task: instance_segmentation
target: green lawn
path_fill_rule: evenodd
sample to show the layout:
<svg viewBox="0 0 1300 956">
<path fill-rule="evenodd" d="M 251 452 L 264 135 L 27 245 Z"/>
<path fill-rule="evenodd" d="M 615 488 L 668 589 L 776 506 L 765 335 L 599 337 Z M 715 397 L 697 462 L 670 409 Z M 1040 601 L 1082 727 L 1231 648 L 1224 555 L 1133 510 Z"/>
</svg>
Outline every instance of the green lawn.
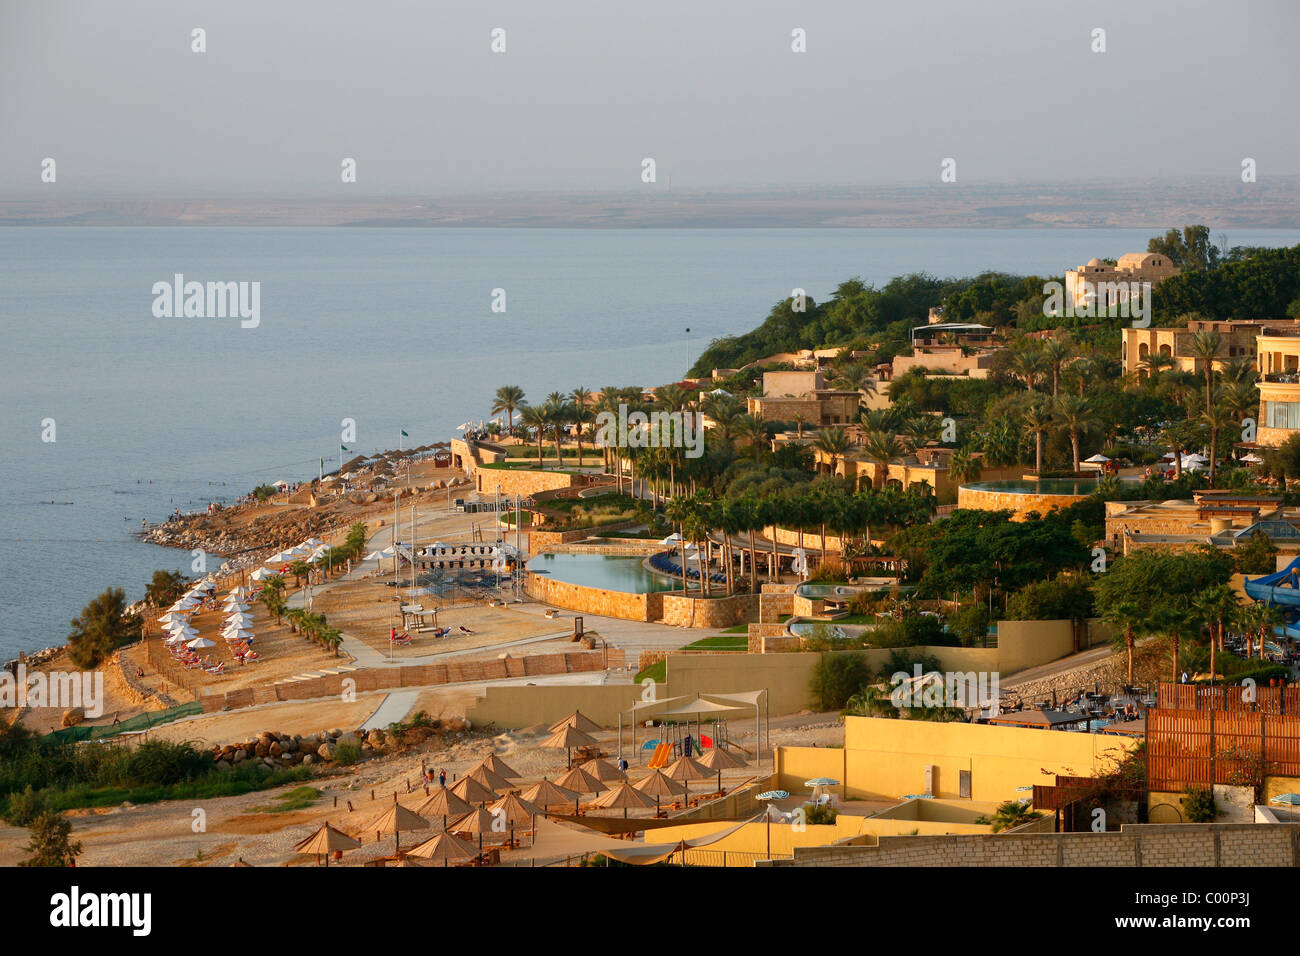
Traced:
<svg viewBox="0 0 1300 956">
<path fill-rule="evenodd" d="M 666 684 L 666 660 L 661 660 L 641 670 L 635 675 L 634 682 L 638 684 L 647 679 L 653 680 L 658 684 Z"/>
<path fill-rule="evenodd" d="M 738 632 L 729 631 L 716 636 L 701 639 L 685 646 L 685 650 L 741 651 L 748 651 L 748 640 L 738 640 L 733 634 Z"/>
</svg>

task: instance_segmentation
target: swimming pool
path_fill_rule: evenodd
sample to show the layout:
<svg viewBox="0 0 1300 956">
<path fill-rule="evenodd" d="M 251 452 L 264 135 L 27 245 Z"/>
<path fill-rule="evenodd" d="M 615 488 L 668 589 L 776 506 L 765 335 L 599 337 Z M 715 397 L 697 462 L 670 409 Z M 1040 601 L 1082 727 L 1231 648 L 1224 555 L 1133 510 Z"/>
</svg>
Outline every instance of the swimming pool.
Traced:
<svg viewBox="0 0 1300 956">
<path fill-rule="evenodd" d="M 556 580 L 587 587 L 630 593 L 649 593 L 679 589 L 681 582 L 645 569 L 641 557 L 567 553 L 542 553 L 528 561 L 526 567 L 530 572 L 546 574 Z"/>
<path fill-rule="evenodd" d="M 1095 479 L 1063 479 L 1011 479 L 995 481 L 970 483 L 961 487 L 979 491 L 1010 494 L 1055 495 L 1084 496 L 1091 495 L 1098 487 Z"/>
</svg>

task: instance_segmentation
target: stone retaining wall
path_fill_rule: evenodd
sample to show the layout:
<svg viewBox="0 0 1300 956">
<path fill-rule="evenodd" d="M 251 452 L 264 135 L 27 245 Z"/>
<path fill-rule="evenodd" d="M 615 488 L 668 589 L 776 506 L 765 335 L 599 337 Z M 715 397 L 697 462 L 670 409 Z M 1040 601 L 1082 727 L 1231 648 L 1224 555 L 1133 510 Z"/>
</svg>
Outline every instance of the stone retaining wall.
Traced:
<svg viewBox="0 0 1300 956">
<path fill-rule="evenodd" d="M 1123 826 L 1119 832 L 1093 833 L 1013 833 L 983 836 L 881 836 L 876 846 L 839 846 L 796 848 L 793 859 L 758 862 L 759 866 L 804 866 L 1053 867 L 1109 866 L 1286 867 L 1300 866 L 1300 824 L 1248 824 L 1163 825 L 1145 824 Z"/>
</svg>

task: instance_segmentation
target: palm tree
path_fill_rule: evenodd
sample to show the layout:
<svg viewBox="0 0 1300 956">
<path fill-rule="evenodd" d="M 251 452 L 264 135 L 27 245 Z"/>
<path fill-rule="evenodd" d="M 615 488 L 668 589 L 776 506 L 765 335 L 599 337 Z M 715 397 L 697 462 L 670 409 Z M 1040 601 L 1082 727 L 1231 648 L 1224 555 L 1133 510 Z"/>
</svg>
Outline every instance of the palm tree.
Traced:
<svg viewBox="0 0 1300 956">
<path fill-rule="evenodd" d="M 1200 420 L 1210 428 L 1210 455 L 1209 480 L 1212 485 L 1214 481 L 1217 467 L 1218 438 L 1221 432 L 1232 429 L 1236 422 L 1230 412 L 1222 405 L 1215 404 L 1203 411 Z"/>
<path fill-rule="evenodd" d="M 949 478 L 956 484 L 965 484 L 979 480 L 981 472 L 980 461 L 964 451 L 955 452 L 949 463 Z"/>
<path fill-rule="evenodd" d="M 1213 403 L 1213 386 L 1215 370 L 1214 365 L 1223 349 L 1223 338 L 1216 330 L 1201 330 L 1193 333 L 1187 346 L 1189 354 L 1202 365 L 1205 378 L 1205 408 L 1210 408 Z"/>
<path fill-rule="evenodd" d="M 798 441 L 802 441 L 803 437 L 803 431 L 804 427 L 809 421 L 808 417 L 802 412 L 796 412 L 793 419 L 796 424 Z"/>
<path fill-rule="evenodd" d="M 851 445 L 848 435 L 844 428 L 838 427 L 824 428 L 819 430 L 814 440 L 814 446 L 829 457 L 829 473 L 835 474 L 838 461 L 849 449 Z"/>
<path fill-rule="evenodd" d="M 1136 634 L 1147 626 L 1147 619 L 1144 608 L 1138 602 L 1125 600 L 1108 607 L 1104 617 L 1106 621 L 1122 630 L 1122 640 L 1127 656 L 1127 685 L 1132 686 L 1134 682 L 1134 651 Z"/>
<path fill-rule="evenodd" d="M 1051 393 L 1053 397 L 1058 395 L 1062 367 L 1073 357 L 1074 351 L 1070 342 L 1060 339 L 1050 339 L 1043 346 L 1041 353 L 1043 361 L 1050 370 L 1051 374 Z"/>
<path fill-rule="evenodd" d="M 1034 346 L 1020 348 L 1012 357 L 1011 366 L 1012 373 L 1025 383 L 1027 390 L 1032 391 L 1040 378 L 1047 372 L 1047 367 L 1042 350 Z"/>
<path fill-rule="evenodd" d="M 872 461 L 873 467 L 872 486 L 877 489 L 883 488 L 889 463 L 903 454 L 905 450 L 895 434 L 882 431 L 868 431 L 864 437 L 863 446 L 864 451 Z"/>
<path fill-rule="evenodd" d="M 553 392 L 548 396 L 543 408 L 547 424 L 552 429 L 555 445 L 557 467 L 562 467 L 563 463 L 562 454 L 562 431 L 573 419 L 573 408 L 559 392 Z"/>
<path fill-rule="evenodd" d="M 1055 426 L 1055 420 L 1052 409 L 1049 403 L 1040 399 L 1032 403 L 1023 414 L 1023 420 L 1026 427 L 1035 437 L 1035 473 L 1041 473 L 1043 468 L 1043 436 Z"/>
<path fill-rule="evenodd" d="M 732 428 L 736 437 L 749 443 L 754 456 L 755 463 L 759 462 L 767 437 L 766 427 L 762 418 L 756 415 L 747 414 L 740 417 Z"/>
<path fill-rule="evenodd" d="M 1210 682 L 1214 684 L 1216 672 L 1216 649 L 1222 645 L 1225 623 L 1239 620 L 1244 609 L 1240 604 L 1236 594 L 1227 583 L 1209 587 L 1194 599 L 1195 608 L 1205 619 L 1210 632 Z"/>
<path fill-rule="evenodd" d="M 866 395 L 876 394 L 877 389 L 876 382 L 871 370 L 868 366 L 860 363 L 850 363 L 839 370 L 831 381 L 834 387 L 842 390 L 857 391 Z"/>
<path fill-rule="evenodd" d="M 545 435 L 545 430 L 550 420 L 546 410 L 542 406 L 527 405 L 522 408 L 520 412 L 521 425 L 534 431 L 537 439 L 538 466 L 539 470 L 543 465 L 543 443 Z"/>
<path fill-rule="evenodd" d="M 1157 385 L 1162 373 L 1173 368 L 1176 363 L 1172 356 L 1162 353 L 1150 353 L 1138 363 L 1141 369 L 1153 386 Z"/>
<path fill-rule="evenodd" d="M 506 385 L 497 389 L 491 409 L 491 414 L 495 416 L 505 412 L 508 416 L 508 430 L 513 430 L 513 417 L 516 411 L 523 407 L 525 399 L 525 393 L 521 387 L 514 385 Z"/>
<path fill-rule="evenodd" d="M 590 405 L 592 396 L 590 391 L 584 387 L 579 386 L 570 393 L 571 405 L 569 406 L 573 411 L 573 420 L 577 427 L 578 468 L 583 468 L 582 432 L 584 426 L 594 418 Z"/>
<path fill-rule="evenodd" d="M 1078 472 L 1080 468 L 1080 438 L 1094 429 L 1096 425 L 1096 419 L 1086 399 L 1071 395 L 1061 395 L 1055 400 L 1053 411 L 1059 426 L 1068 433 L 1072 449 L 1073 471 Z"/>
</svg>

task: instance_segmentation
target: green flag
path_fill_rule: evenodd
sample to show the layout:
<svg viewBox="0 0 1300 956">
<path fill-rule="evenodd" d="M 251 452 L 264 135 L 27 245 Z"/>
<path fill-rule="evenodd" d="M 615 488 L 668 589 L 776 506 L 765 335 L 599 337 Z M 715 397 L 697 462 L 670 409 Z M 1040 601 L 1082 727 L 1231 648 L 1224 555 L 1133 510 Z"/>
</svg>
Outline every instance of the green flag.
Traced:
<svg viewBox="0 0 1300 956">
<path fill-rule="evenodd" d="M 340 450 L 343 451 L 347 451 L 351 450 L 346 447 L 346 446 L 341 444 L 340 446 Z"/>
<path fill-rule="evenodd" d="M 403 430 L 400 431 L 401 436 L 405 437 L 409 437 L 408 433 L 407 433 Z"/>
</svg>

